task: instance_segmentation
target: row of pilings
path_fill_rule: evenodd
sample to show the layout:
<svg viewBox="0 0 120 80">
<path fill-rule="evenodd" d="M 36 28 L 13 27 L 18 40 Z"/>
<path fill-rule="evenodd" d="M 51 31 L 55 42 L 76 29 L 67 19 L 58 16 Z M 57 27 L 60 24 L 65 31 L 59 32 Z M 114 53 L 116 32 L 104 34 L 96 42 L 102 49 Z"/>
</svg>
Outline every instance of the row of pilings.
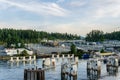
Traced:
<svg viewBox="0 0 120 80">
<path fill-rule="evenodd" d="M 87 75 L 88 79 L 92 80 L 96 80 L 96 79 L 100 78 L 101 72 L 101 62 L 98 60 L 88 60 L 87 63 Z"/>
<path fill-rule="evenodd" d="M 55 68 L 57 65 L 56 64 L 56 60 L 58 60 L 60 58 L 58 54 L 55 58 L 54 53 L 51 58 L 43 58 L 42 61 L 42 68 L 38 68 L 34 69 L 35 68 L 29 69 L 25 69 L 24 72 L 24 80 L 45 80 L 45 70 Z M 61 80 L 77 80 L 77 74 L 78 72 L 77 73 L 78 67 L 78 59 L 79 61 L 78 57 L 75 57 L 74 54 L 70 55 L 71 54 L 66 55 L 68 56 L 66 57 L 64 55 L 63 53 L 62 58 L 63 61 L 62 61 L 61 65 L 58 66 L 61 66 Z M 67 62 L 63 60 L 66 59 L 64 58 L 67 58 Z"/>
<path fill-rule="evenodd" d="M 78 80 L 77 76 L 78 77 L 79 76 L 78 73 L 78 67 L 79 61 L 78 57 L 75 57 L 74 54 L 70 55 L 68 53 L 68 56 L 66 58 L 64 55 L 62 55 L 62 60 L 66 59 L 65 58 L 67 59 L 67 63 L 66 61 L 61 61 L 63 62 L 58 66 L 61 66 L 61 80 Z M 26 80 L 45 80 L 45 70 L 48 69 L 57 68 L 55 67 L 59 65 L 56 65 L 56 60 L 59 59 L 59 55 L 56 56 L 56 58 L 53 54 L 51 58 L 43 58 L 42 61 L 42 67 L 43 65 L 42 69 L 40 68 L 36 69 L 38 68 L 34 69 L 25 69 L 24 72 L 24 77 L 26 74 L 28 79 L 26 79 L 26 77 L 23 79 Z M 86 69 L 87 79 L 90 80 L 97 80 L 102 77 L 101 76 L 102 65 L 101 67 L 102 62 L 101 59 L 89 59 L 88 61 L 87 59 L 87 64 Z M 118 72 L 118 66 L 119 68 L 118 62 L 118 58 L 114 57 L 111 57 L 107 58 L 106 68 L 106 72 L 110 75 L 116 75 Z"/>
<path fill-rule="evenodd" d="M 117 75 L 119 66 L 119 64 L 118 59 L 119 61 L 118 57 L 111 57 L 109 58 L 108 58 L 106 66 L 107 73 L 110 75 Z"/>
<path fill-rule="evenodd" d="M 98 80 L 101 76 L 102 67 L 101 66 L 102 60 L 100 59 L 91 59 L 87 61 L 87 70 L 86 68 L 87 74 L 87 78 L 90 80 Z M 108 75 L 116 76 L 118 72 L 119 66 L 119 61 L 118 63 L 119 58 L 114 56 L 109 56 L 111 57 L 107 57 L 106 67 L 106 71 Z"/>
</svg>

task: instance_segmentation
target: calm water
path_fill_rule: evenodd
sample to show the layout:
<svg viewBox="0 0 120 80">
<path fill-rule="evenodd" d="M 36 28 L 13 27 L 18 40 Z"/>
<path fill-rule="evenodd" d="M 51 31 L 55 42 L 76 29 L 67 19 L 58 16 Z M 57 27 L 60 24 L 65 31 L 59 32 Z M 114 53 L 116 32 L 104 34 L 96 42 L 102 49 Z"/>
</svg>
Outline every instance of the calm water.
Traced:
<svg viewBox="0 0 120 80">
<path fill-rule="evenodd" d="M 34 67 L 34 64 L 37 64 L 39 68 L 43 67 L 41 66 L 42 62 L 42 59 L 38 59 L 36 62 L 32 62 L 22 63 L 23 62 L 15 63 L 9 63 L 6 61 L 0 61 L 0 80 L 23 80 L 24 73 L 24 69 L 26 68 L 30 68 Z M 45 72 L 45 76 L 46 80 L 61 80 L 60 75 L 61 66 L 60 65 L 62 61 L 62 59 L 60 59 L 56 61 L 56 68 L 54 69 L 46 70 Z M 86 76 L 86 60 L 79 60 L 78 71 L 78 80 L 88 80 Z M 118 76 L 108 76 L 108 75 L 106 71 L 106 67 L 103 63 L 102 66 L 102 71 L 101 78 L 98 80 L 120 80 L 120 74 L 116 75 Z M 120 69 L 119 72 L 120 73 Z"/>
</svg>

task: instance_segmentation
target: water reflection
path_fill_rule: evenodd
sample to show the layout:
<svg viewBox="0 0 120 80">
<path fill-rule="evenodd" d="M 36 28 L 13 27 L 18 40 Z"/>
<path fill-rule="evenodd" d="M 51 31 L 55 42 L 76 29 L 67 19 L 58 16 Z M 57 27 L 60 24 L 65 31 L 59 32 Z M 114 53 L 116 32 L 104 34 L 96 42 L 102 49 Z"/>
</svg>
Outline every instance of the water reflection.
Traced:
<svg viewBox="0 0 120 80">
<path fill-rule="evenodd" d="M 15 62 L 10 62 L 8 61 L 6 65 L 10 66 L 11 68 L 17 66 L 15 67 L 19 67 L 23 65 L 24 67 L 28 65 L 29 66 L 31 66 L 36 65 L 36 61 L 35 60 L 33 61 L 21 61 L 23 62 L 19 61 Z"/>
<path fill-rule="evenodd" d="M 11 63 L 7 61 L 0 61 L 0 80 L 23 80 L 24 75 L 23 72 L 24 74 L 24 69 L 27 68 L 31 68 L 35 67 L 36 64 L 38 68 L 42 68 L 42 59 L 39 59 L 35 61 L 19 62 L 11 62 Z M 45 71 L 45 80 L 61 80 L 61 74 L 60 76 L 61 72 L 61 63 L 66 62 L 67 62 L 67 59 L 66 58 L 62 59 L 64 58 L 60 58 L 59 60 L 55 59 L 57 60 L 56 63 L 56 67 L 54 68 L 49 69 Z M 78 67 L 78 75 L 77 80 L 88 80 L 86 71 L 86 67 L 87 61 L 85 60 L 79 60 Z M 104 64 L 102 64 L 101 70 L 102 68 L 101 75 L 101 76 L 99 80 L 120 80 L 120 71 L 118 68 L 118 73 L 115 75 L 109 75 L 106 70 L 106 65 Z"/>
</svg>

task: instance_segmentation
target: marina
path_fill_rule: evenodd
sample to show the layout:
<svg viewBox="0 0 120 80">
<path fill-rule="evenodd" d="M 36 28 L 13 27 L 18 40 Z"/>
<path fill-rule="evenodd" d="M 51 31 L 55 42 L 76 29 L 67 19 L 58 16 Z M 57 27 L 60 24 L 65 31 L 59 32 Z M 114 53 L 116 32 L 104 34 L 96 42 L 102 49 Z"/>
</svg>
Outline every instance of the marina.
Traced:
<svg viewBox="0 0 120 80">
<path fill-rule="evenodd" d="M 120 80 L 120 10 L 119 12 L 120 4 L 120 0 L 0 0 L 0 80 Z"/>
</svg>

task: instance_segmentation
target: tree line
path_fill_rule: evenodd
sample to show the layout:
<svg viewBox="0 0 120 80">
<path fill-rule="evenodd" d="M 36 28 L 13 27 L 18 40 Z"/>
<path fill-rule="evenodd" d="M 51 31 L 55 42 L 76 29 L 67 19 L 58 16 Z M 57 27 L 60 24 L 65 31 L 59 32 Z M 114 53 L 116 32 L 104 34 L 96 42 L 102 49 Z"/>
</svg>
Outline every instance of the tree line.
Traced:
<svg viewBox="0 0 120 80">
<path fill-rule="evenodd" d="M 85 41 L 96 42 L 101 42 L 107 40 L 120 40 L 120 31 L 116 31 L 109 33 L 104 33 L 103 31 L 97 30 L 93 30 L 87 34 L 85 39 L 87 40 Z"/>
<path fill-rule="evenodd" d="M 29 30 L 22 30 L 10 29 L 4 28 L 6 29 L 0 29 L 0 44 L 2 44 L 6 43 L 7 47 L 10 47 L 11 44 L 16 44 L 17 45 L 19 43 L 23 44 L 26 43 L 36 43 L 41 42 L 41 40 L 45 39 L 50 40 L 54 40 L 58 39 L 63 40 L 67 40 L 80 39 L 80 36 L 76 35 L 69 34 L 65 33 L 50 33 L 43 31 Z"/>
</svg>

